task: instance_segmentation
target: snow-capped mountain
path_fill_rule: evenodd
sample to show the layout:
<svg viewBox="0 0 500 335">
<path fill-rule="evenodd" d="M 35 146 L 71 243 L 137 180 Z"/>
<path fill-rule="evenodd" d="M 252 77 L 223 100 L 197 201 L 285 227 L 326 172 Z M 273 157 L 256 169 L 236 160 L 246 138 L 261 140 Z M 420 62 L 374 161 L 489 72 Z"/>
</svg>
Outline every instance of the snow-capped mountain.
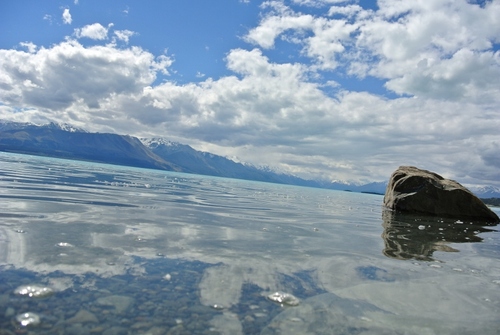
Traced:
<svg viewBox="0 0 500 335">
<path fill-rule="evenodd" d="M 61 125 L 53 123 L 41 126 L 29 124 L 1 122 L 0 127 L 0 151 L 14 152 L 63 158 L 84 160 L 114 164 L 179 171 L 176 166 L 167 162 L 155 155 L 148 149 L 135 137 L 104 133 L 90 133 L 69 125 Z"/>
<path fill-rule="evenodd" d="M 155 138 L 149 139 L 141 138 L 141 142 L 155 154 L 167 161 L 174 163 L 178 166 L 185 172 L 208 175 L 235 178 L 263 181 L 279 182 L 270 175 L 253 167 L 244 165 L 233 161 L 227 158 L 210 153 L 198 151 L 187 145 L 174 142 L 161 138 Z"/>
<path fill-rule="evenodd" d="M 66 123 L 56 123 L 52 122 L 47 125 L 46 126 L 46 127 L 54 129 L 57 129 L 69 132 L 76 133 L 76 132 L 83 133 L 87 133 L 89 132 L 81 128 L 78 128 Z"/>
<path fill-rule="evenodd" d="M 75 127 L 69 124 L 65 123 L 59 123 L 51 122 L 47 124 L 40 125 L 32 123 L 28 123 L 14 122 L 4 121 L 0 120 L 0 131 L 5 131 L 9 130 L 22 129 L 33 127 L 36 128 L 41 127 L 51 129 L 56 129 L 71 132 L 75 132 L 88 133 L 85 129 Z"/>
<path fill-rule="evenodd" d="M 483 186 L 479 187 L 470 187 L 469 189 L 476 195 L 480 198 L 500 198 L 500 188 L 491 186 Z"/>
<path fill-rule="evenodd" d="M 154 138 L 139 138 L 139 139 L 145 146 L 150 148 L 153 147 L 157 147 L 162 145 L 172 147 L 180 146 L 181 144 L 177 142 L 173 142 L 169 140 L 160 137 L 156 137 Z"/>
</svg>

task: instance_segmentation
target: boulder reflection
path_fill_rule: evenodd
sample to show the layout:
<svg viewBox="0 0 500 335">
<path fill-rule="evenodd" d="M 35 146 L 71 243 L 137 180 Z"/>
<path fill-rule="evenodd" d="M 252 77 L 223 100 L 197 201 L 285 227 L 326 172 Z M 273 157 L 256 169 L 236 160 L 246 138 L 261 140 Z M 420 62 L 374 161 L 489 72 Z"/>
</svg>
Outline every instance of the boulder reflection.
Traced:
<svg viewBox="0 0 500 335">
<path fill-rule="evenodd" d="M 432 255 L 436 251 L 449 252 L 459 252 L 448 244 L 452 243 L 463 243 L 480 242 L 484 239 L 478 236 L 479 233 L 492 231 L 483 225 L 479 225 L 469 221 L 462 221 L 454 219 L 434 217 L 421 216 L 384 210 L 382 214 L 383 224 L 384 229 L 382 236 L 385 245 L 383 253 L 387 257 L 404 260 L 413 259 L 428 261 L 433 261 Z"/>
</svg>

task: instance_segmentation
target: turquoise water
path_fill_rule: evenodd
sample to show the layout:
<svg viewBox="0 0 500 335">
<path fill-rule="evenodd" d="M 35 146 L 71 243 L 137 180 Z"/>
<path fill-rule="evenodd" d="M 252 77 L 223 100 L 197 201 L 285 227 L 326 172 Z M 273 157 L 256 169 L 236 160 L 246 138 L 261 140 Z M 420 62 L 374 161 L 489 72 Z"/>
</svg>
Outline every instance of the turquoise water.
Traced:
<svg viewBox="0 0 500 335">
<path fill-rule="evenodd" d="M 0 153 L 0 334 L 262 334 L 500 334 L 500 239 L 497 226 L 489 227 L 448 219 L 393 215 L 382 210 L 382 196 L 270 184 L 47 158 Z"/>
</svg>

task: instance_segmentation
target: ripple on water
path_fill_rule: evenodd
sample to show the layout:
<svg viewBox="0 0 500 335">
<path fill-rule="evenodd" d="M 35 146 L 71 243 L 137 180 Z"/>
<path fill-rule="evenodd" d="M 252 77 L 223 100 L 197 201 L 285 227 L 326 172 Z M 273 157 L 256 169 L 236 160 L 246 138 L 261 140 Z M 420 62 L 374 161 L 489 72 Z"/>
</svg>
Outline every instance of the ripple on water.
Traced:
<svg viewBox="0 0 500 335">
<path fill-rule="evenodd" d="M 45 298 L 51 296 L 54 292 L 51 288 L 43 286 L 37 285 L 23 285 L 18 287 L 13 291 L 17 295 L 26 296 L 36 298 Z"/>
<path fill-rule="evenodd" d="M 297 298 L 291 294 L 279 291 L 268 295 L 267 298 L 272 301 L 283 305 L 292 306 L 298 306 L 300 302 L 298 298 Z"/>
<path fill-rule="evenodd" d="M 40 317 L 36 314 L 31 312 L 28 312 L 17 315 L 16 317 L 17 323 L 18 321 L 20 325 L 24 327 L 31 326 L 36 326 L 40 324 Z"/>
</svg>

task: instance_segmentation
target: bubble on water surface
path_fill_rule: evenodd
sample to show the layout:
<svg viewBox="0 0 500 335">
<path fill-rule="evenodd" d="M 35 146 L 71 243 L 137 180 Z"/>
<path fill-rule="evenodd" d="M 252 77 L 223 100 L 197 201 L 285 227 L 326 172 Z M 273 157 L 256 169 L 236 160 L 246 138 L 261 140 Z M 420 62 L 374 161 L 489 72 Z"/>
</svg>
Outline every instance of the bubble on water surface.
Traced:
<svg viewBox="0 0 500 335">
<path fill-rule="evenodd" d="M 40 324 L 40 317 L 36 314 L 31 312 L 28 312 L 17 315 L 16 318 L 17 322 L 19 322 L 21 326 L 25 327 L 28 326 L 35 326 Z"/>
<path fill-rule="evenodd" d="M 223 310 L 224 308 L 225 307 L 219 304 L 215 304 L 211 306 L 213 309 L 218 310 Z"/>
<path fill-rule="evenodd" d="M 418 228 L 420 230 L 424 230 L 425 228 L 425 226 L 423 225 L 419 225 Z"/>
<path fill-rule="evenodd" d="M 37 298 L 44 298 L 52 295 L 54 292 L 51 288 L 43 286 L 37 285 L 24 285 L 17 287 L 14 291 L 15 294 L 25 296 Z"/>
<path fill-rule="evenodd" d="M 283 305 L 292 306 L 298 306 L 299 304 L 299 299 L 297 298 L 291 294 L 279 291 L 268 295 L 267 298 L 272 301 Z"/>
</svg>

